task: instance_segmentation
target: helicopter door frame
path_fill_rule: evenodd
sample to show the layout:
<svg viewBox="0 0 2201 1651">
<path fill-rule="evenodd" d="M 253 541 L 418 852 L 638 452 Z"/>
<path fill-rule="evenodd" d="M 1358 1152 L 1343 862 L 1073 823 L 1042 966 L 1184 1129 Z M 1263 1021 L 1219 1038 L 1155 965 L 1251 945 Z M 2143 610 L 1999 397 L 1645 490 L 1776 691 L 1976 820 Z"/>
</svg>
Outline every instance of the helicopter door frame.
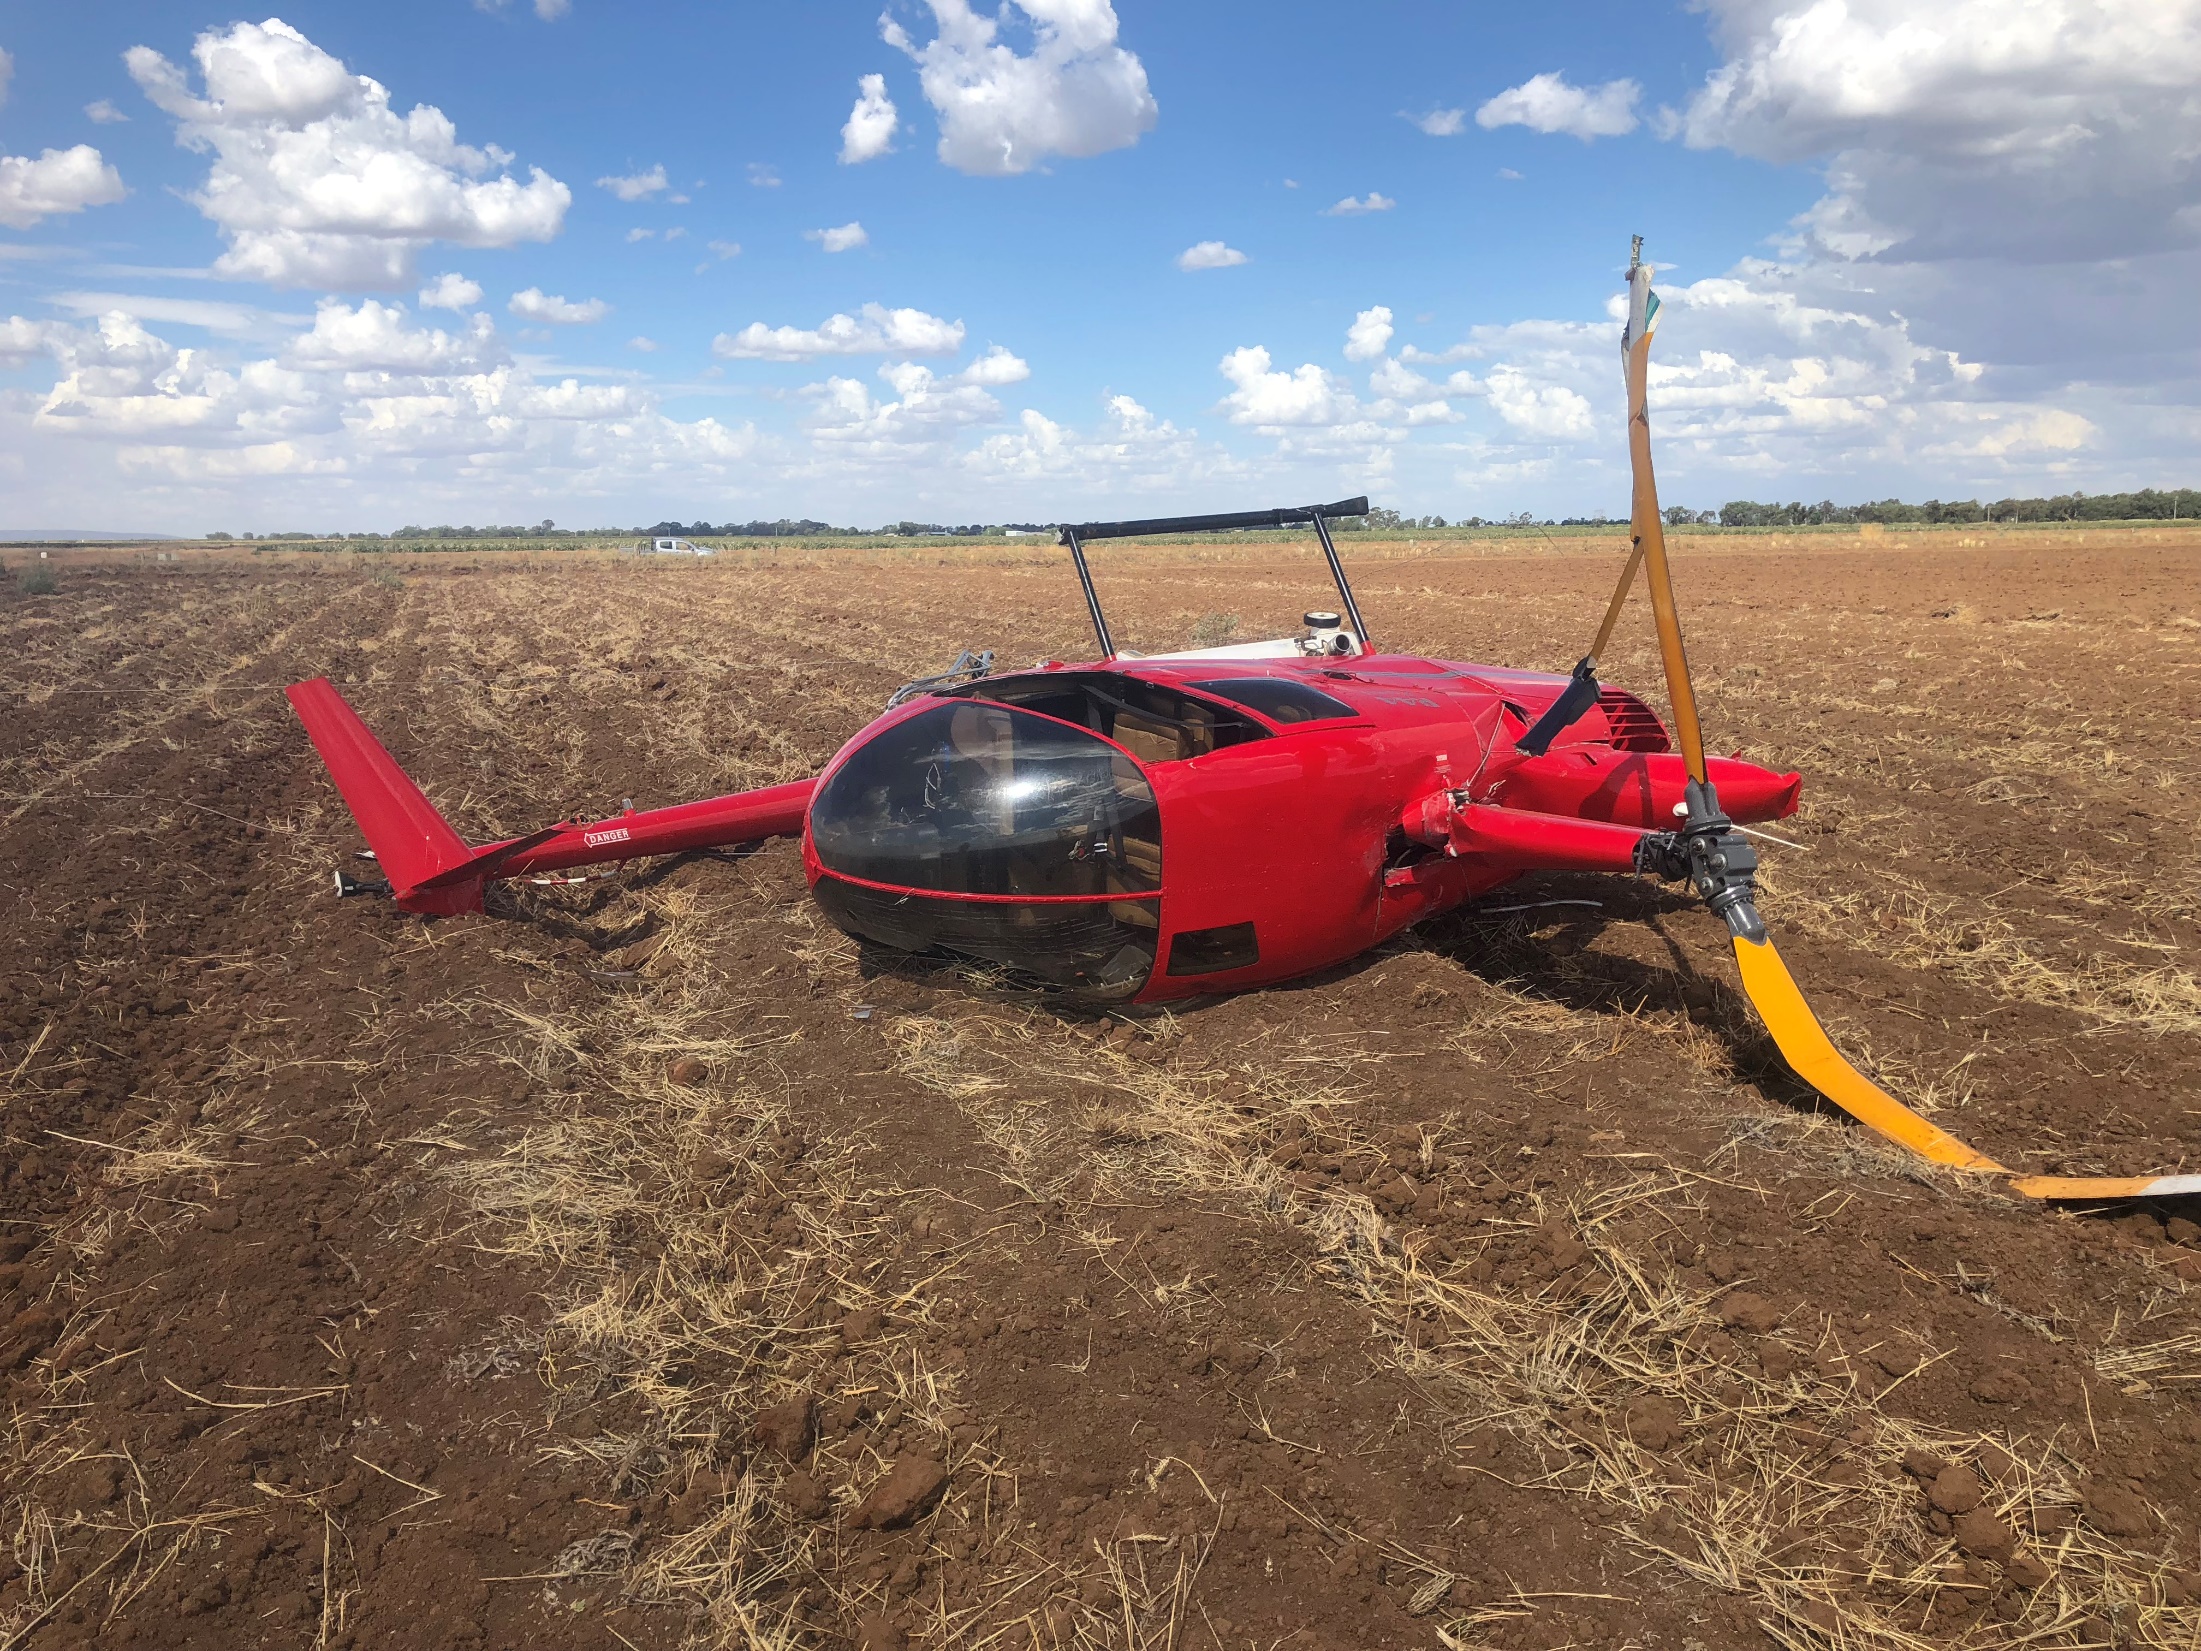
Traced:
<svg viewBox="0 0 2201 1651">
<path fill-rule="evenodd" d="M 1364 496 L 1325 505 L 1108 523 L 1098 522 L 1061 526 L 1058 543 L 1069 550 L 1105 662 L 1119 658 L 1085 555 L 1085 542 L 1098 539 L 1312 524 L 1353 633 L 1365 651 L 1369 645 L 1368 634 L 1327 525 L 1328 518 L 1366 515 L 1369 500 Z"/>
</svg>

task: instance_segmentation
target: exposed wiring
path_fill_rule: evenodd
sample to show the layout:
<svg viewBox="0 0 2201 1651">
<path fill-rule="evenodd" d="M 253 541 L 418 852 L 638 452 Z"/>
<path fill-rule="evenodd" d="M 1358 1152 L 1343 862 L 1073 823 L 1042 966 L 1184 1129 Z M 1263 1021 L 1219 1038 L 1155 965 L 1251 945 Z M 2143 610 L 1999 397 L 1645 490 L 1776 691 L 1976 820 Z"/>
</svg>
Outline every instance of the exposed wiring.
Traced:
<svg viewBox="0 0 2201 1651">
<path fill-rule="evenodd" d="M 1736 825 L 1732 828 L 1745 835 L 1760 839 L 1802 852 L 1813 852 L 1809 846 L 1766 832 L 1745 826 Z"/>
</svg>

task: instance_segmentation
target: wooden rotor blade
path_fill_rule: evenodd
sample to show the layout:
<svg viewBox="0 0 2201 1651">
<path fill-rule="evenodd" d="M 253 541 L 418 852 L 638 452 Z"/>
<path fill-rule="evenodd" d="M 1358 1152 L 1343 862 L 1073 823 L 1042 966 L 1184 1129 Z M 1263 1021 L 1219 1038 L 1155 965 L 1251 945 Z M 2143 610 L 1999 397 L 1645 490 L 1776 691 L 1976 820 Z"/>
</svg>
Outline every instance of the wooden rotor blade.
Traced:
<svg viewBox="0 0 2201 1651">
<path fill-rule="evenodd" d="M 1856 1070 L 1834 1047 L 1803 997 L 1773 943 L 1734 939 L 1744 989 L 1789 1066 L 1810 1086 L 1867 1127 L 1928 1160 L 1962 1170 L 2002 1176 L 2013 1191 L 2038 1200 L 2105 1202 L 2201 1194 L 2201 1175 L 2110 1177 L 2019 1176 L 1903 1105 Z"/>
<path fill-rule="evenodd" d="M 1626 343 L 1627 355 L 1628 439 L 1633 483 L 1631 534 L 1645 564 L 1666 682 L 1682 754 L 1691 776 L 1702 783 L 1705 778 L 1703 739 L 1669 569 L 1651 459 L 1647 406 L 1648 354 L 1656 303 L 1650 288 L 1651 268 L 1638 263 L 1630 271 L 1630 320 Z"/>
<path fill-rule="evenodd" d="M 1991 1173 L 2007 1173 L 2001 1165 L 1907 1108 L 1858 1072 L 1834 1047 L 1801 994 L 1771 939 L 1756 943 L 1736 937 L 1734 945 L 1744 989 L 1789 1066 L 1806 1083 L 1868 1127 L 1933 1162 Z"/>
<path fill-rule="evenodd" d="M 2122 1177 L 2019 1176 L 1902 1104 L 1852 1066 L 1833 1045 L 1805 1000 L 1771 939 L 1737 936 L 1733 940 L 1743 987 L 1787 1063 L 1803 1081 L 1870 1129 L 1930 1161 L 1972 1172 L 2002 1177 L 2013 1191 L 2042 1200 L 2110 1201 L 2201 1193 L 2201 1175 Z M 1596 651 L 1602 653 L 1639 557 L 1645 568 L 1678 740 L 1690 777 L 1702 785 L 1707 776 L 1701 729 L 1666 552 L 1651 460 L 1647 404 L 1648 351 L 1658 304 L 1650 289 L 1651 270 L 1640 263 L 1640 238 L 1629 274 L 1630 300 L 1626 350 L 1629 446 L 1633 484 L 1631 531 L 1636 551 L 1611 606 Z"/>
</svg>

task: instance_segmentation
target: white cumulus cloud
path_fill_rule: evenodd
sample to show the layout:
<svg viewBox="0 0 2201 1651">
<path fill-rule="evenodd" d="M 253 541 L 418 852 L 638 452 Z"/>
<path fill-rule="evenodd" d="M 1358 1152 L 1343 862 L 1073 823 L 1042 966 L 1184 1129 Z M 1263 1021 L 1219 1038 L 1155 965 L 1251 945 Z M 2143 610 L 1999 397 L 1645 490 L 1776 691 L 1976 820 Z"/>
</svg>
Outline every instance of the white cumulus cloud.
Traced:
<svg viewBox="0 0 2201 1651">
<path fill-rule="evenodd" d="M 49 351 L 54 330 L 49 324 L 27 319 L 19 315 L 10 315 L 0 321 L 0 366 L 18 366 Z"/>
<path fill-rule="evenodd" d="M 1365 215 L 1393 210 L 1397 204 L 1395 199 L 1383 195 L 1379 192 L 1371 191 L 1365 198 L 1345 197 L 1330 207 L 1323 209 L 1323 215 L 1336 217 Z"/>
<path fill-rule="evenodd" d="M 827 253 L 838 253 L 867 246 L 869 237 L 860 222 L 852 221 L 841 226 L 805 231 L 803 238 L 817 242 Z"/>
<path fill-rule="evenodd" d="M 1154 125 L 1159 114 L 1140 59 L 1117 43 L 1119 23 L 1110 0 L 1012 0 L 1031 32 L 1031 50 L 1020 53 L 999 37 L 1011 14 L 1006 3 L 998 17 L 981 16 L 964 0 L 928 0 L 938 33 L 920 47 L 893 18 L 882 18 L 882 37 L 919 64 L 921 89 L 940 119 L 939 159 L 973 175 L 1002 176 L 1028 172 L 1055 155 L 1082 158 L 1129 146 Z"/>
<path fill-rule="evenodd" d="M 1343 423 L 1357 411 L 1357 401 L 1343 382 L 1312 362 L 1289 372 L 1275 370 L 1267 348 L 1255 346 L 1237 348 L 1222 360 L 1218 369 L 1235 388 L 1221 402 L 1232 424 L 1272 428 L 1288 426 L 1328 426 Z"/>
<path fill-rule="evenodd" d="M 604 300 L 593 298 L 577 302 L 569 301 L 562 296 L 546 294 L 535 286 L 512 294 L 507 307 L 512 314 L 524 320 L 561 325 L 589 324 L 599 321 L 610 312 L 611 306 Z"/>
<path fill-rule="evenodd" d="M 1348 329 L 1344 353 L 1349 361 L 1371 361 L 1383 356 L 1394 333 L 1394 314 L 1388 307 L 1379 305 L 1358 313 Z"/>
<path fill-rule="evenodd" d="M 980 385 L 958 377 L 942 380 L 921 363 L 901 362 L 882 365 L 877 372 L 895 391 L 894 400 L 878 400 L 859 379 L 836 377 L 807 389 L 816 399 L 811 425 L 813 439 L 833 449 L 853 451 L 874 459 L 911 446 L 931 446 L 956 428 L 990 422 L 1000 415 L 1000 404 Z"/>
<path fill-rule="evenodd" d="M 712 352 L 722 358 L 797 361 L 832 355 L 883 354 L 926 355 L 952 354 L 961 348 L 966 330 L 962 321 L 951 322 L 912 308 L 889 309 L 879 304 L 866 304 L 856 318 L 837 312 L 813 330 L 753 322 L 736 333 L 717 335 Z"/>
<path fill-rule="evenodd" d="M 1159 418 L 1130 395 L 1108 395 L 1100 428 L 1084 434 L 1028 408 L 1021 411 L 1016 432 L 991 435 L 961 459 L 961 468 L 987 481 L 1044 481 L 1048 497 L 1059 498 L 1064 487 L 1086 491 L 1093 497 L 1119 501 L 1126 495 L 1175 499 L 1187 488 L 1219 481 L 1244 482 L 1243 467 L 1166 419 Z"/>
<path fill-rule="evenodd" d="M 1445 398 L 1445 394 L 1482 395 L 1484 387 L 1467 372 L 1454 373 L 1443 388 L 1386 355 L 1370 373 L 1370 389 L 1381 399 L 1368 410 L 1372 419 L 1410 427 L 1461 422 L 1464 417 Z"/>
<path fill-rule="evenodd" d="M 842 143 L 839 159 L 845 165 L 860 164 L 893 152 L 892 140 L 899 123 L 898 111 L 888 96 L 884 75 L 868 73 L 859 80 L 859 96 L 841 130 Z"/>
<path fill-rule="evenodd" d="M 1639 125 L 1636 109 L 1642 87 L 1633 79 L 1619 79 L 1594 87 L 1576 87 L 1560 73 L 1542 73 L 1485 101 L 1475 112 L 1476 124 L 1486 129 L 1520 124 L 1540 133 L 1572 135 L 1586 142 L 1598 137 L 1625 135 Z"/>
<path fill-rule="evenodd" d="M 646 172 L 602 177 L 596 180 L 597 187 L 607 190 L 624 203 L 632 203 L 644 200 L 669 188 L 669 182 L 664 165 L 656 164 Z"/>
<path fill-rule="evenodd" d="M 1029 363 L 1001 346 L 995 345 L 955 376 L 963 383 L 986 386 L 999 387 L 1027 380 L 1031 376 Z"/>
<path fill-rule="evenodd" d="M 0 156 L 0 224 L 15 229 L 29 229 L 48 216 L 74 214 L 87 207 L 110 204 L 123 198 L 125 191 L 120 175 L 95 147 L 79 144 L 65 150 L 45 149 L 39 157 Z"/>
<path fill-rule="evenodd" d="M 1485 379 L 1490 404 L 1507 423 L 1527 436 L 1567 441 L 1587 440 L 1599 432 L 1595 411 L 1585 396 L 1562 384 L 1538 384 L 1514 366 L 1504 365 L 1492 369 Z"/>
<path fill-rule="evenodd" d="M 437 277 L 418 293 L 422 308 L 437 308 L 460 311 L 472 308 L 482 300 L 483 290 L 479 284 L 456 272 L 446 272 Z"/>
<path fill-rule="evenodd" d="M 84 106 L 84 114 L 96 124 L 112 124 L 127 123 L 130 118 L 111 101 L 103 98 L 94 101 Z"/>
<path fill-rule="evenodd" d="M 216 156 L 203 186 L 189 198 L 230 243 L 214 267 L 220 275 L 294 286 L 399 287 L 410 283 L 419 252 L 438 239 L 472 247 L 500 247 L 556 236 L 572 197 L 567 186 L 537 167 L 522 184 L 508 170 L 514 157 L 499 148 L 465 146 L 442 111 L 423 104 L 400 116 L 382 84 L 351 72 L 295 29 L 273 18 L 200 33 L 192 47 L 206 95 L 193 94 L 184 72 L 150 47 L 132 47 L 124 56 L 130 73 L 154 104 L 177 121 L 180 142 Z"/>
<path fill-rule="evenodd" d="M 1177 266 L 1181 271 L 1192 272 L 1238 266 L 1249 262 L 1246 254 L 1220 240 L 1210 240 L 1197 243 L 1180 254 L 1176 260 Z"/>
<path fill-rule="evenodd" d="M 504 357 L 494 342 L 494 325 L 487 316 L 476 315 L 469 330 L 457 334 L 412 325 L 403 307 L 367 299 L 355 306 L 328 299 L 318 307 L 313 328 L 292 342 L 282 356 L 286 365 L 311 369 L 352 371 L 371 370 L 423 373 L 469 370 L 494 365 Z"/>
<path fill-rule="evenodd" d="M 1727 56 L 1675 121 L 1685 142 L 1782 162 L 1828 158 L 1829 193 L 1802 222 L 1810 238 L 1838 256 L 1973 257 L 1994 255 L 2043 260 L 2124 256 L 2201 241 L 2201 9 L 2201 0 L 2033 0 L 2014 6 L 1964 0 L 1923 8 L 1889 0 L 1709 0 L 1715 36 Z"/>
<path fill-rule="evenodd" d="M 1464 128 L 1467 112 L 1461 108 L 1439 108 L 1420 115 L 1402 113 L 1402 118 L 1406 119 L 1427 135 L 1434 137 L 1448 137 L 1458 135 Z"/>
<path fill-rule="evenodd" d="M 231 507 L 242 495 L 220 484 L 334 477 L 379 484 L 385 510 L 411 509 L 424 490 L 445 500 L 479 500 L 489 488 L 508 500 L 534 502 L 552 474 L 583 494 L 673 468 L 701 479 L 722 478 L 756 454 L 757 434 L 708 419 L 684 424 L 665 418 L 636 385 L 541 381 L 509 359 L 485 316 L 458 334 L 413 325 L 400 306 L 370 300 L 322 305 L 312 329 L 275 357 L 230 361 L 168 343 L 125 312 L 103 313 L 93 327 L 45 329 L 62 374 L 16 437 L 56 441 L 43 452 L 66 465 L 70 454 L 97 455 L 97 474 L 135 486 L 205 489 L 207 502 Z M 331 497 L 262 492 L 263 498 Z"/>
<path fill-rule="evenodd" d="M 1982 421 L 1993 420 L 1977 433 L 1927 447 L 1923 456 L 1941 460 L 1959 459 L 2062 458 L 2098 442 L 2103 431 L 2084 415 L 2050 406 L 2031 413 L 2013 413 L 2005 408 L 1982 412 Z"/>
</svg>

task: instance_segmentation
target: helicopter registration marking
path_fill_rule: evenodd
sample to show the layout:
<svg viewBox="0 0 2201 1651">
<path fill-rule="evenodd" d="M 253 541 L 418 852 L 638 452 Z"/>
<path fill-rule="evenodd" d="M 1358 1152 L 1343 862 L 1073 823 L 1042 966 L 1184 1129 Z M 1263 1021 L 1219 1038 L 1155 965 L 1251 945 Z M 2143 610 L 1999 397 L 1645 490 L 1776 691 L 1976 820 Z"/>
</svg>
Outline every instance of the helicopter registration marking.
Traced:
<svg viewBox="0 0 2201 1651">
<path fill-rule="evenodd" d="M 591 847 L 621 842 L 630 840 L 630 831 L 622 826 L 609 829 L 584 833 L 584 843 Z"/>
</svg>

